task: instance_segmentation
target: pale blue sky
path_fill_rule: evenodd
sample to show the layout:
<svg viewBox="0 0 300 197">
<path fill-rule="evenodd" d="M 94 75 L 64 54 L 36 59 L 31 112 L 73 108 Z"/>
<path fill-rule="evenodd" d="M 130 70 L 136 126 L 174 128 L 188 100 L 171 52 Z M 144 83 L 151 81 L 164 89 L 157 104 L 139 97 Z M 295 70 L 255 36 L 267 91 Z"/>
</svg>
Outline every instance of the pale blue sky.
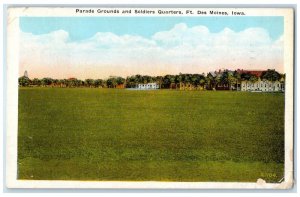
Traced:
<svg viewBox="0 0 300 197">
<path fill-rule="evenodd" d="M 20 17 L 21 34 L 20 49 L 20 76 L 26 70 L 30 71 L 30 76 L 40 78 L 44 77 L 63 78 L 73 77 L 82 78 L 105 78 L 112 75 L 117 76 L 128 76 L 136 74 L 159 75 L 185 73 L 199 73 L 217 70 L 221 68 L 236 69 L 251 69 L 255 70 L 274 69 L 283 72 L 283 38 L 284 24 L 283 17 L 255 17 L 251 16 L 241 17 L 221 17 L 216 17 Z"/>
<path fill-rule="evenodd" d="M 251 16 L 247 17 L 20 17 L 20 27 L 23 32 L 33 33 L 34 35 L 45 34 L 57 30 L 63 30 L 68 32 L 72 41 L 77 41 L 92 37 L 96 32 L 111 32 L 117 35 L 122 35 L 126 34 L 135 35 L 139 35 L 148 38 L 158 31 L 166 31 L 172 28 L 175 24 L 184 23 L 191 27 L 201 25 L 206 26 L 212 33 L 221 31 L 226 27 L 238 32 L 251 27 L 260 27 L 266 29 L 269 33 L 270 37 L 274 40 L 283 34 L 283 17 L 256 17 Z"/>
</svg>

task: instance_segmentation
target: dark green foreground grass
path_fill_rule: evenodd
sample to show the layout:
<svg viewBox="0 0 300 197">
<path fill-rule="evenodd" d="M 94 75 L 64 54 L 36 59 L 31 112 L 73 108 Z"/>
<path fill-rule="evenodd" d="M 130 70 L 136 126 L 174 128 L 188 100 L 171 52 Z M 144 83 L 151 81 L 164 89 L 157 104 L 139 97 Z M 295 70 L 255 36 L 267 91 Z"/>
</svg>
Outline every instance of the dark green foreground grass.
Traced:
<svg viewBox="0 0 300 197">
<path fill-rule="evenodd" d="M 18 179 L 57 180 L 65 179 L 72 180 L 134 180 L 183 181 L 256 181 L 259 177 L 271 182 L 278 182 L 283 176 L 284 164 L 284 94 L 280 93 L 215 92 L 209 91 L 175 91 L 167 90 L 145 91 L 135 91 L 115 89 L 100 89 L 78 88 L 74 89 L 60 88 L 19 88 L 19 124 L 18 147 Z"/>
</svg>

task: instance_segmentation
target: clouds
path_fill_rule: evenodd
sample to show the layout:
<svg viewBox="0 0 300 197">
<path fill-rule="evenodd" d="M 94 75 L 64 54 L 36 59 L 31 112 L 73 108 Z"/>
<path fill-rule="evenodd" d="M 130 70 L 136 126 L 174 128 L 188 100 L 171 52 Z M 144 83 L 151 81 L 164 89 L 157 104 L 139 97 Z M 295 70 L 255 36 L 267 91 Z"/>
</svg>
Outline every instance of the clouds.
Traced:
<svg viewBox="0 0 300 197">
<path fill-rule="evenodd" d="M 68 31 L 60 30 L 41 35 L 34 35 L 30 33 L 21 32 L 20 53 L 20 73 L 23 73 L 26 68 L 33 77 L 44 77 L 46 76 L 58 78 L 76 77 L 81 78 L 103 78 L 113 75 L 125 76 L 135 74 L 145 74 L 152 75 L 186 73 L 184 72 L 199 73 L 206 72 L 224 67 L 234 69 L 238 68 L 257 69 L 275 68 L 282 71 L 283 59 L 283 37 L 272 41 L 268 31 L 262 28 L 249 28 L 239 32 L 226 28 L 219 32 L 215 33 L 210 32 L 208 28 L 204 26 L 197 26 L 189 27 L 184 23 L 178 23 L 171 30 L 157 32 L 148 38 L 137 35 L 119 35 L 109 32 L 99 32 L 87 39 L 79 41 L 71 41 Z"/>
</svg>

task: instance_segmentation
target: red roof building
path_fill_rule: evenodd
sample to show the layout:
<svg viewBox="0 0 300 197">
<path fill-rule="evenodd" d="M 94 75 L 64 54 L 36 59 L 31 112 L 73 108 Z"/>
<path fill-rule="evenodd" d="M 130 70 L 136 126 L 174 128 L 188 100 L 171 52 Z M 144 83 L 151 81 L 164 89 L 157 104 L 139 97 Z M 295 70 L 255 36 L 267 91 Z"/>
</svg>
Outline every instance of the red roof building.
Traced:
<svg viewBox="0 0 300 197">
<path fill-rule="evenodd" d="M 249 70 L 237 69 L 237 72 L 241 74 L 246 73 L 248 73 L 256 76 L 257 77 L 261 77 L 261 76 L 264 71 L 262 70 Z"/>
</svg>

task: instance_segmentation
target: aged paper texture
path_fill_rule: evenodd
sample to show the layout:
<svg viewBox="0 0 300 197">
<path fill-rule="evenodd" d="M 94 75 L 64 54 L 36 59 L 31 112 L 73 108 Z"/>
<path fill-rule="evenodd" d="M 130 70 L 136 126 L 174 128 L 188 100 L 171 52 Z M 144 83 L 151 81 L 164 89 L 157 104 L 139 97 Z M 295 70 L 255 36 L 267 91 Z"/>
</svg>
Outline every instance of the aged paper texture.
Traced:
<svg viewBox="0 0 300 197">
<path fill-rule="evenodd" d="M 293 96 L 294 92 L 293 65 L 294 28 L 293 9 L 278 8 L 167 8 L 93 7 L 89 8 L 71 7 L 50 8 L 42 7 L 9 7 L 7 13 L 7 147 L 6 180 L 8 188 L 205 188 L 209 189 L 232 188 L 257 189 L 290 189 L 293 185 Z"/>
</svg>

